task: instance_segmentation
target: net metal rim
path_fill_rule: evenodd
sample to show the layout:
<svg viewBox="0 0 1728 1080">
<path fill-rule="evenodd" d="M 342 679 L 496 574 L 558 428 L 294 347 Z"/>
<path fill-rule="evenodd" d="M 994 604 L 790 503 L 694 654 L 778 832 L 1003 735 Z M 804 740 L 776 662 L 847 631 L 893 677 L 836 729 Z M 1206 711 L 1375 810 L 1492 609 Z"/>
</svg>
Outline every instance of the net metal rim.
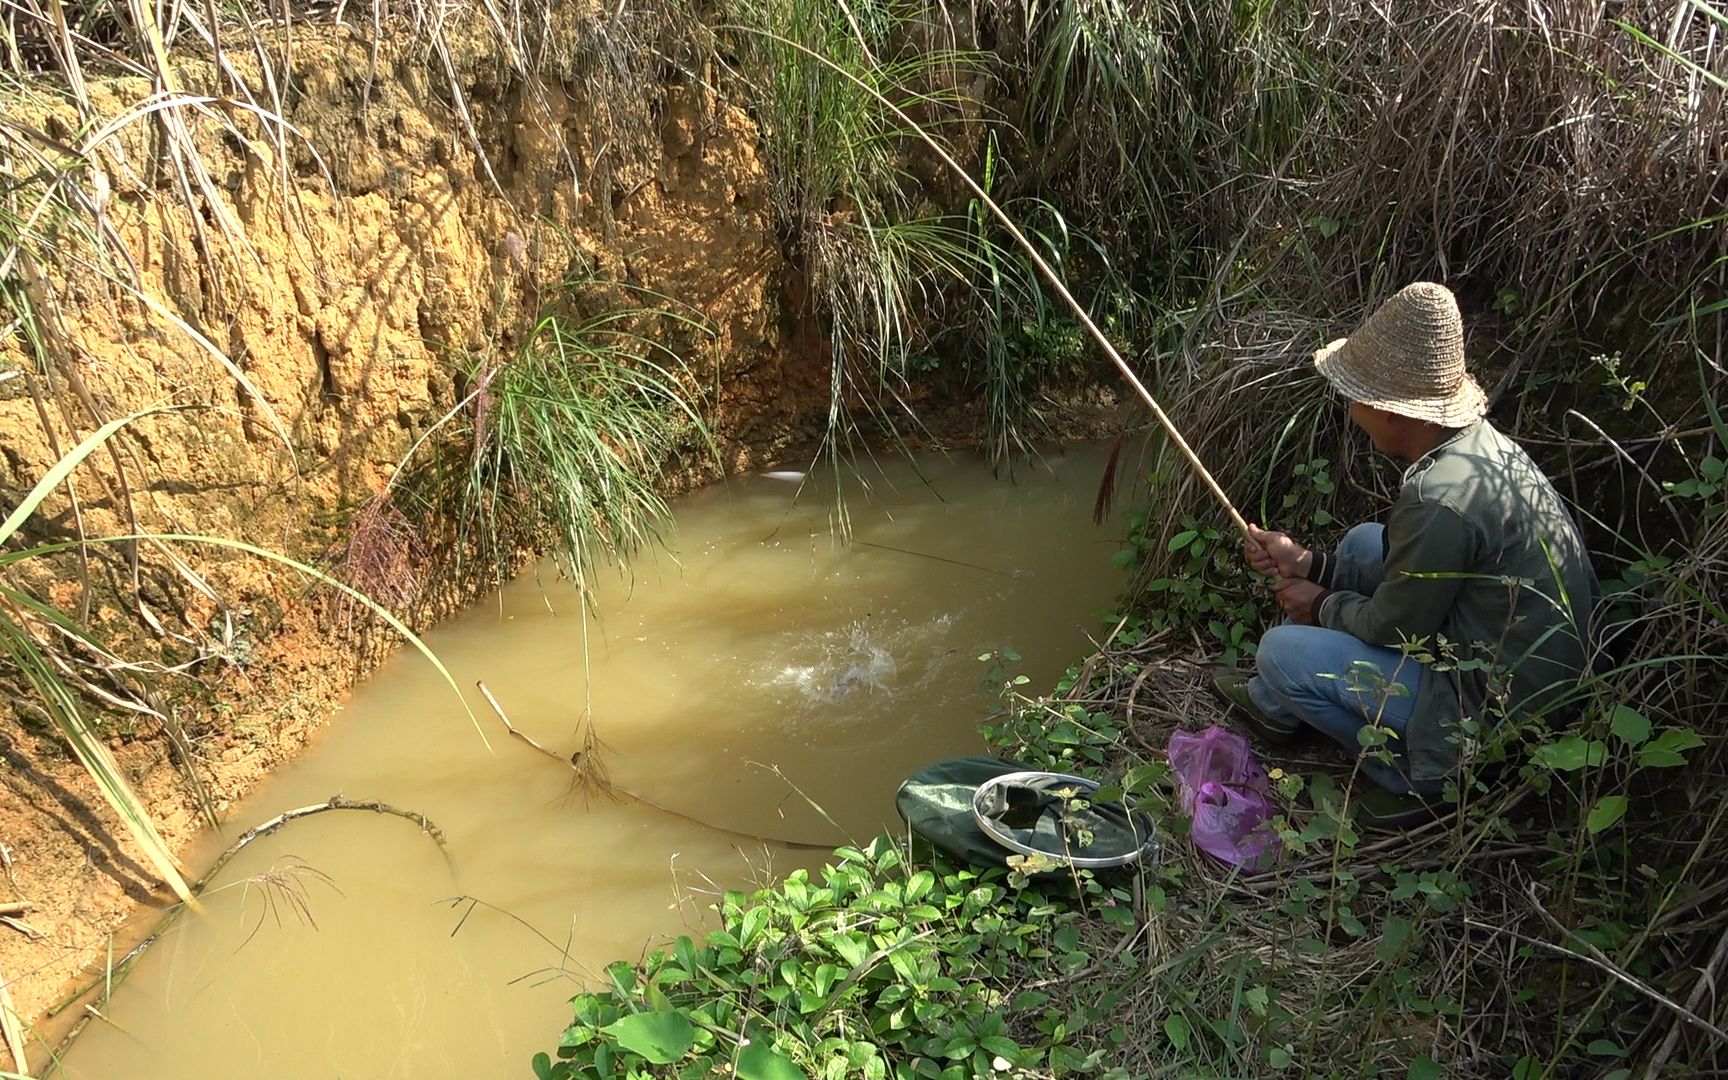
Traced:
<svg viewBox="0 0 1728 1080">
<path fill-rule="evenodd" d="M 1086 856 L 1065 852 L 1052 852 L 1023 843 L 984 812 L 985 799 L 992 789 L 1009 784 L 1017 784 L 1042 790 L 1052 787 L 1073 785 L 1089 793 L 1097 791 L 1102 786 L 1097 782 L 1080 776 L 1035 770 L 1003 774 L 981 783 L 972 795 L 973 817 L 980 830 L 1000 845 L 1016 853 L 1059 860 L 1077 868 L 1102 869 L 1124 866 L 1142 859 L 1155 845 L 1152 823 L 1146 815 L 1138 810 L 1133 800 L 1125 795 L 1122 804 L 1129 818 L 1144 835 L 1143 843 L 1131 851 L 1113 856 Z"/>
</svg>

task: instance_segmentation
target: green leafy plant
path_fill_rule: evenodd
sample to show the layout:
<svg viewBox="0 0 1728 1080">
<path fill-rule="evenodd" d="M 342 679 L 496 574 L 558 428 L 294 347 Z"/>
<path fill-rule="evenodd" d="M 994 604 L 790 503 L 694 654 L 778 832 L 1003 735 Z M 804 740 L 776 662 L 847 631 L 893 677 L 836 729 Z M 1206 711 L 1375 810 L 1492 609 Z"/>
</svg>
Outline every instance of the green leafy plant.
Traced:
<svg viewBox="0 0 1728 1080">
<path fill-rule="evenodd" d="M 1021 659 L 1016 652 L 1006 650 L 981 655 L 979 661 L 987 665 L 984 686 L 998 698 L 979 729 L 991 745 L 1012 757 L 1059 772 L 1101 766 L 1119 756 L 1123 750 L 1121 722 L 1107 710 L 1089 710 L 1085 705 L 1060 700 L 1073 691 L 1084 676 L 1080 668 L 1069 668 L 1049 698 L 1029 696 L 1025 688 L 1031 683 L 1028 676 L 1012 671 Z"/>
<path fill-rule="evenodd" d="M 1216 527 L 1192 517 L 1182 517 L 1172 533 L 1142 510 L 1129 512 L 1129 547 L 1119 550 L 1113 558 L 1115 565 L 1138 572 L 1137 589 L 1131 596 L 1127 627 L 1117 639 L 1128 646 L 1155 634 L 1172 633 L 1205 643 L 1203 647 L 1218 650 L 1224 664 L 1233 664 L 1252 651 L 1251 631 L 1258 621 L 1258 609 L 1249 589 L 1251 580 L 1235 543 Z"/>
<path fill-rule="evenodd" d="M 1693 475 L 1682 480 L 1666 482 L 1662 488 L 1673 498 L 1695 501 L 1707 521 L 1721 517 L 1728 506 L 1728 479 L 1725 475 L 1725 460 L 1728 456 L 1728 423 L 1724 420 L 1710 385 L 1708 371 L 1701 353 L 1698 359 L 1698 372 L 1703 404 L 1710 423 L 1710 443 L 1695 463 Z"/>
<path fill-rule="evenodd" d="M 718 1071 L 764 1080 L 875 1078 L 953 1080 L 1034 1070 L 1056 1076 L 1092 1075 L 1092 1059 L 1073 1050 L 1072 1015 L 1047 993 L 1010 993 L 1002 974 L 1037 963 L 1059 972 L 1083 971 L 1095 955 L 1077 927 L 1078 914 L 1053 905 L 1025 874 L 919 864 L 884 837 L 865 848 L 842 848 L 819 875 L 796 869 L 780 884 L 752 895 L 728 894 L 719 908 L 720 926 L 701 945 L 685 937 L 636 966 L 619 963 L 607 969 L 607 986 L 572 1000 L 573 1019 L 554 1054 L 537 1054 L 533 1066 L 538 1080 L 571 1080 L 586 1076 L 699 1077 Z M 1128 890 L 1087 876 L 1078 878 L 1080 893 L 1133 923 Z"/>
</svg>

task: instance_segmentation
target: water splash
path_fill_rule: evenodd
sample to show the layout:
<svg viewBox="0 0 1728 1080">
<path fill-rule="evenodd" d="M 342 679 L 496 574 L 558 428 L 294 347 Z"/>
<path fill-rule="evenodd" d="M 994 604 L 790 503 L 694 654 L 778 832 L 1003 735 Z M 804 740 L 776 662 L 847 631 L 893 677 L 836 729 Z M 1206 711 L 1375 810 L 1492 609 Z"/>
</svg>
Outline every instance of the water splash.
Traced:
<svg viewBox="0 0 1728 1080">
<path fill-rule="evenodd" d="M 811 703 L 831 703 L 862 695 L 893 694 L 900 666 L 894 655 L 893 646 L 907 644 L 905 631 L 887 635 L 886 644 L 872 638 L 872 634 L 882 634 L 880 629 L 858 619 L 842 629 L 805 637 L 791 652 L 799 661 L 785 664 L 767 680 L 773 685 L 792 688 Z"/>
</svg>

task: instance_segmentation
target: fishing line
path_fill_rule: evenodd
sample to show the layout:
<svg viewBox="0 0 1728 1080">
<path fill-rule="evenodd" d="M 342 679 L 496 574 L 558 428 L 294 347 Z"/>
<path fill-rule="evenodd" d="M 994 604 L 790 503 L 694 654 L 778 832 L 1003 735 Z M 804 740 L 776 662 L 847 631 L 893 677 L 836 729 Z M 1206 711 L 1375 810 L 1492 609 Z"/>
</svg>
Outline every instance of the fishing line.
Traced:
<svg viewBox="0 0 1728 1080">
<path fill-rule="evenodd" d="M 910 549 L 853 539 L 851 544 L 921 558 L 1006 577 L 1013 577 L 1018 575 L 1004 571 L 974 563 Z"/>
</svg>

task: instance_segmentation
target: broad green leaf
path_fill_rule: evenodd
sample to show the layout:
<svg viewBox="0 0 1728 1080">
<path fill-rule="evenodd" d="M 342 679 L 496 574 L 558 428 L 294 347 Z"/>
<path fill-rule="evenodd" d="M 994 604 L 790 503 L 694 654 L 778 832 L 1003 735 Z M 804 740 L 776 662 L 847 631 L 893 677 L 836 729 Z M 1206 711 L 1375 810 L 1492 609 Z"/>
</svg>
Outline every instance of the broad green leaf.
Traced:
<svg viewBox="0 0 1728 1080">
<path fill-rule="evenodd" d="M 1624 796 L 1604 796 L 1590 811 L 1587 817 L 1587 828 L 1592 835 L 1597 834 L 1619 822 L 1626 812 L 1628 799 Z"/>
<path fill-rule="evenodd" d="M 1536 750 L 1533 756 L 1537 762 L 1553 770 L 1569 772 L 1578 770 L 1586 766 L 1600 766 L 1606 759 L 1606 745 L 1598 740 L 1586 740 L 1576 735 L 1566 735 L 1555 742 L 1543 745 Z"/>
<path fill-rule="evenodd" d="M 696 1030 L 682 1014 L 677 1012 L 643 1012 L 624 1017 L 601 1030 L 622 1048 L 639 1055 L 654 1064 L 670 1064 L 688 1052 L 694 1042 Z"/>
<path fill-rule="evenodd" d="M 855 934 L 831 934 L 822 940 L 846 963 L 854 967 L 861 965 L 870 953 L 869 945 Z"/>
<path fill-rule="evenodd" d="M 1651 722 L 1639 712 L 1625 705 L 1616 705 L 1611 713 L 1610 728 L 1611 732 L 1622 741 L 1631 746 L 1642 745 L 1649 737 L 1651 730 Z"/>
<path fill-rule="evenodd" d="M 1264 986 L 1256 986 L 1248 989 L 1244 994 L 1244 999 L 1256 1016 L 1266 1016 L 1269 1005 L 1269 990 Z"/>
<path fill-rule="evenodd" d="M 1172 537 L 1167 546 L 1167 551 L 1173 553 L 1186 547 L 1195 540 L 1198 534 L 1196 530 L 1185 530 Z"/>
<path fill-rule="evenodd" d="M 995 1056 L 1007 1059 L 1011 1062 L 1017 1060 L 1022 1051 L 1020 1047 L 1013 1040 L 1001 1035 L 990 1035 L 979 1039 L 979 1045 L 982 1050 Z"/>
<path fill-rule="evenodd" d="M 1683 751 L 1693 749 L 1704 745 L 1704 740 L 1691 730 L 1670 728 L 1660 732 L 1657 737 L 1641 748 L 1637 756 L 1637 764 L 1642 767 L 1653 768 L 1680 767 L 1686 763 Z"/>
<path fill-rule="evenodd" d="M 789 1059 L 769 1048 L 761 1036 L 757 1036 L 738 1054 L 737 1075 L 741 1080 L 808 1080 L 807 1074 Z"/>
<path fill-rule="evenodd" d="M 1186 1049 L 1190 1038 L 1191 1026 L 1185 1018 L 1177 1014 L 1173 1014 L 1167 1018 L 1163 1025 L 1163 1031 L 1173 1046 L 1180 1051 Z"/>
<path fill-rule="evenodd" d="M 766 907 L 754 907 L 745 912 L 738 935 L 741 948 L 747 950 L 753 946 L 766 927 L 771 914 Z"/>
<path fill-rule="evenodd" d="M 1407 1080 L 1442 1080 L 1444 1073 L 1441 1067 L 1431 1058 L 1427 1056 L 1420 1056 L 1412 1061 L 1407 1072 Z"/>
<path fill-rule="evenodd" d="M 1400 956 L 1412 936 L 1413 926 L 1409 919 L 1398 916 L 1389 916 L 1383 921 L 1381 938 L 1376 947 L 1377 956 L 1384 962 L 1390 963 Z M 1415 896 L 1415 887 L 1412 881 L 1410 888 L 1410 895 Z"/>
<path fill-rule="evenodd" d="M 1650 745 L 1654 747 L 1678 752 L 1693 749 L 1704 745 L 1704 739 L 1691 729 L 1671 728 L 1661 731 Z"/>
</svg>

